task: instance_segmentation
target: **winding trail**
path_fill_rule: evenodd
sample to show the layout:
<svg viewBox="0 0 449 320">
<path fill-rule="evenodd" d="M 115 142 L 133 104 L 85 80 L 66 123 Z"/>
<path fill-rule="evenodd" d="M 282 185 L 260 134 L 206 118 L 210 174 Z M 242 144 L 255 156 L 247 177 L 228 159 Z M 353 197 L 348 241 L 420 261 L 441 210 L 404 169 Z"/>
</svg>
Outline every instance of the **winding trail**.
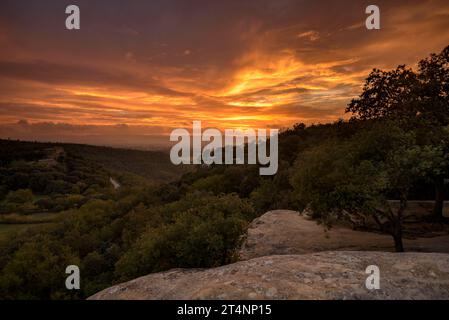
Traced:
<svg viewBox="0 0 449 320">
<path fill-rule="evenodd" d="M 110 177 L 110 181 L 113 186 L 115 190 L 119 189 L 121 186 L 119 182 L 114 179 L 115 178 Z"/>
</svg>

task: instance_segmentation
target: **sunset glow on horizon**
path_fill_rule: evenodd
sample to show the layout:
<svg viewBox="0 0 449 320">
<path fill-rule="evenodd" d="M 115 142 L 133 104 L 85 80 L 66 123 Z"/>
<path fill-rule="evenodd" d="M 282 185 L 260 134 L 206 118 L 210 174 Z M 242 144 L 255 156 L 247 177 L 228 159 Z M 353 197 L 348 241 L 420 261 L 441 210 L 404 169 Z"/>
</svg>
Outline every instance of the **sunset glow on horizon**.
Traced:
<svg viewBox="0 0 449 320">
<path fill-rule="evenodd" d="M 174 128 L 190 127 L 194 120 L 202 121 L 204 127 L 229 128 L 286 128 L 298 122 L 309 124 L 330 122 L 346 116 L 343 111 L 350 100 L 359 94 L 364 80 L 373 68 L 391 69 L 402 63 L 412 66 L 419 60 L 449 44 L 449 3 L 444 0 L 412 1 L 378 1 L 382 16 L 382 30 L 367 31 L 364 24 L 367 1 L 349 1 L 344 3 L 333 1 L 163 1 L 139 2 L 115 1 L 75 1 L 81 11 L 81 29 L 68 31 L 64 27 L 66 2 L 61 1 L 8 1 L 3 2 L 0 15 L 0 137 L 106 144 L 143 144 L 147 136 L 165 136 Z"/>
</svg>

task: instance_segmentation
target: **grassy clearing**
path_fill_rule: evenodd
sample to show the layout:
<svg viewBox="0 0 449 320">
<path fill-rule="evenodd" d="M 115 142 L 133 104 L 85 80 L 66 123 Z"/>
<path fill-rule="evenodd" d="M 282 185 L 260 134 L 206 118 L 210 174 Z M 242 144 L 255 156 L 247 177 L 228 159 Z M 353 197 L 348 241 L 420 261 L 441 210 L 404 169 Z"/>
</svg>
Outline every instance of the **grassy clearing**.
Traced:
<svg viewBox="0 0 449 320">
<path fill-rule="evenodd" d="M 40 228 L 43 230 L 50 226 L 54 225 L 54 223 L 39 223 L 37 224 L 0 224 L 0 242 L 1 242 L 16 234 L 24 232 L 32 228 L 33 229 Z"/>
<path fill-rule="evenodd" d="M 17 224 L 40 224 L 45 223 L 54 222 L 61 217 L 61 213 L 38 213 L 30 215 L 17 214 L 13 213 L 15 214 L 10 214 L 0 215 L 0 225 Z"/>
<path fill-rule="evenodd" d="M 39 213 L 31 215 L 12 214 L 0 215 L 0 242 L 15 234 L 23 232 L 31 228 L 35 229 L 38 228 L 45 229 L 49 226 L 54 225 L 61 217 L 61 213 Z"/>
</svg>

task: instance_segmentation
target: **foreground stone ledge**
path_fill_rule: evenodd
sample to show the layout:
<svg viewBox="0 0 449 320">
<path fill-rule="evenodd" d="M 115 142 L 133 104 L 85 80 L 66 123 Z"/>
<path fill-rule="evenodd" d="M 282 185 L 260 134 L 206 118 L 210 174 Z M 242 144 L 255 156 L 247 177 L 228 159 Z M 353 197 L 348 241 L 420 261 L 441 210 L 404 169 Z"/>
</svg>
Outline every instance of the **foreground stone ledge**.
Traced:
<svg viewBox="0 0 449 320">
<path fill-rule="evenodd" d="M 398 253 L 376 252 L 335 251 L 298 255 L 280 255 L 260 257 L 212 269 L 175 269 L 165 272 L 151 274 L 106 289 L 90 297 L 91 300 L 102 299 L 449 299 L 449 254 L 435 253 Z M 365 286 L 366 277 L 365 270 L 368 265 L 377 265 L 380 269 L 380 290 L 368 290 Z"/>
</svg>

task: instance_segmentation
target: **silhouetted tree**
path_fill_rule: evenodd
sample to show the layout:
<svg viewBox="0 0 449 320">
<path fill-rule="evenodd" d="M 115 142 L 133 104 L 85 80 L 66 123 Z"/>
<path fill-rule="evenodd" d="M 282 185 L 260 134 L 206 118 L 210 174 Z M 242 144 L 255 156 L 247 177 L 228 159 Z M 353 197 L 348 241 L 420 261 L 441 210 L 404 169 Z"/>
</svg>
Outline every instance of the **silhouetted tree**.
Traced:
<svg viewBox="0 0 449 320">
<path fill-rule="evenodd" d="M 373 70 L 366 80 L 362 93 L 358 98 L 352 100 L 345 111 L 353 113 L 355 119 L 363 120 L 388 118 L 393 120 L 405 129 L 416 132 L 417 142 L 422 146 L 431 146 L 442 148 L 447 154 L 449 149 L 449 133 L 447 129 L 449 122 L 449 45 L 440 54 L 431 54 L 429 58 L 424 59 L 419 62 L 419 67 L 417 72 L 402 65 L 391 71 Z M 442 168 L 431 177 L 435 186 L 435 200 L 434 215 L 438 218 L 442 218 L 444 197 L 445 193 L 444 186 L 444 178 L 449 175 L 449 167 Z"/>
</svg>

